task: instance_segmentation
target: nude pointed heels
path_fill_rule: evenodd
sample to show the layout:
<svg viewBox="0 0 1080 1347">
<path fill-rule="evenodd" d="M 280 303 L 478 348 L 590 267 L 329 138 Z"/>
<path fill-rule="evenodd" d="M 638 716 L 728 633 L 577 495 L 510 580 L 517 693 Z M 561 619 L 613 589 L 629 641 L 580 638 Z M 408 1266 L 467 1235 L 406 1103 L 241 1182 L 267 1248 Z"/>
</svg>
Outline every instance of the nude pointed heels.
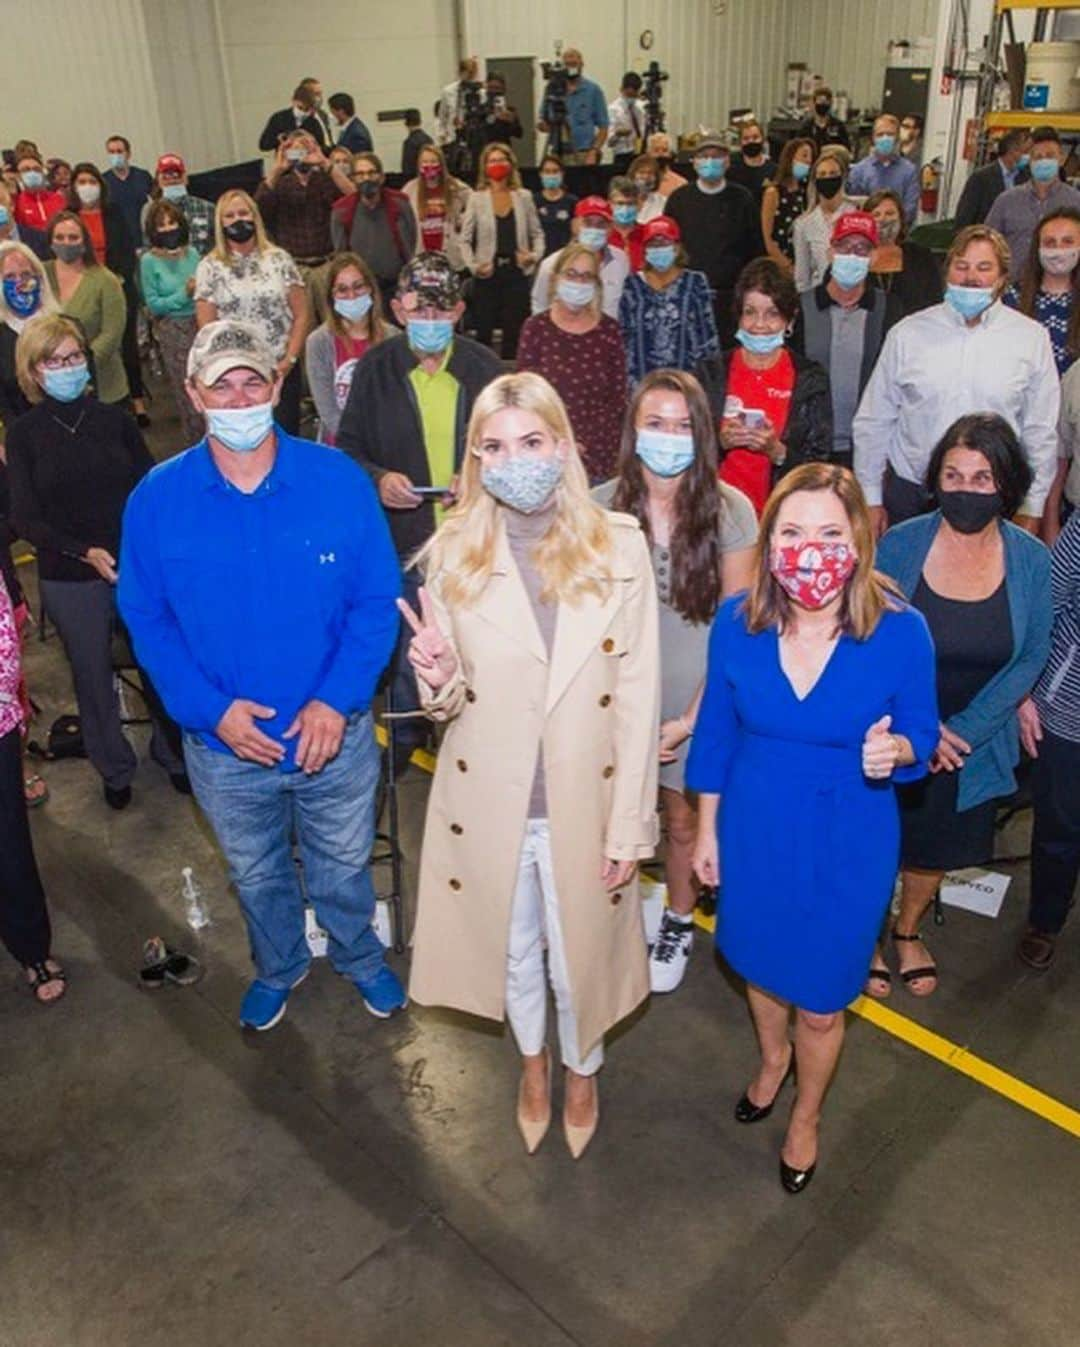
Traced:
<svg viewBox="0 0 1080 1347">
<path fill-rule="evenodd" d="M 580 1159 L 590 1143 L 597 1129 L 599 1118 L 599 1109 L 598 1086 L 595 1076 L 592 1076 L 595 1102 L 594 1116 L 591 1123 L 583 1127 L 572 1126 L 567 1120 L 564 1105 L 563 1123 L 564 1135 L 569 1152 L 574 1160 Z"/>
<path fill-rule="evenodd" d="M 548 1104 L 545 1116 L 542 1120 L 534 1120 L 524 1116 L 523 1093 L 524 1077 L 519 1082 L 517 1113 L 517 1125 L 525 1144 L 527 1152 L 531 1155 L 538 1149 L 549 1128 L 551 1120 L 551 1080 L 552 1076 L 550 1050 L 545 1048 L 548 1090 Z"/>
</svg>

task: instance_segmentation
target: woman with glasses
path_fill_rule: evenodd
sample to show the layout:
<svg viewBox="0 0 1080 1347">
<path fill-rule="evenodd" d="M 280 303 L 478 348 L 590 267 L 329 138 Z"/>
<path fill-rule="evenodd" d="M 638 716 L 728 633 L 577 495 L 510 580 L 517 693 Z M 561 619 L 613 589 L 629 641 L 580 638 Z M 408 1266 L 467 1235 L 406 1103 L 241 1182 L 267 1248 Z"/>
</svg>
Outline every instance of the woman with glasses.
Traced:
<svg viewBox="0 0 1080 1347">
<path fill-rule="evenodd" d="M 98 261 L 86 226 L 78 215 L 70 211 L 63 211 L 51 220 L 46 237 L 54 259 L 45 263 L 46 275 L 60 311 L 77 322 L 86 335 L 93 362 L 93 377 L 97 399 L 110 405 L 127 406 L 130 390 L 122 356 L 122 347 L 127 318 L 127 309 L 121 280 Z"/>
<path fill-rule="evenodd" d="M 320 422 L 319 441 L 334 446 L 341 416 L 347 402 L 357 363 L 371 347 L 384 339 L 392 331 L 383 320 L 381 296 L 377 282 L 367 263 L 353 252 L 337 254 L 327 270 L 327 320 L 308 336 L 306 343 L 306 373 Z"/>
<path fill-rule="evenodd" d="M 43 264 L 25 243 L 12 240 L 0 243 L 0 420 L 8 431 L 16 419 L 30 409 L 30 404 L 19 386 L 16 369 L 15 354 L 17 340 L 28 320 L 38 313 L 56 311 L 56 305 Z"/>
<path fill-rule="evenodd" d="M 550 308 L 529 318 L 522 329 L 517 358 L 518 370 L 531 370 L 547 379 L 562 398 L 591 485 L 606 481 L 615 475 L 626 396 L 626 362 L 618 324 L 602 312 L 602 283 L 599 275 L 600 255 L 578 242 L 566 246 L 557 256 L 551 278 L 553 299 Z"/>
</svg>

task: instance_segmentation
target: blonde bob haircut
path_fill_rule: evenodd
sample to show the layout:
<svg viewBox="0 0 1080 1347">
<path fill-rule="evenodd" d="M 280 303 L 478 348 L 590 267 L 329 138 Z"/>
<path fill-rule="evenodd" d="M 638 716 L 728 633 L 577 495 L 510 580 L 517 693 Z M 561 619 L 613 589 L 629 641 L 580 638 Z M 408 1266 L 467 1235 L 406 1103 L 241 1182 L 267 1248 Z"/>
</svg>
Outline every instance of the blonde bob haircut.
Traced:
<svg viewBox="0 0 1080 1347">
<path fill-rule="evenodd" d="M 238 200 L 246 204 L 251 213 L 255 228 L 254 238 L 257 252 L 261 255 L 271 247 L 259 207 L 255 201 L 247 192 L 240 189 L 229 189 L 216 202 L 214 221 L 215 245 L 211 253 L 214 258 L 228 264 L 231 259 L 227 238 L 224 233 L 222 219 L 224 212 L 234 202 Z"/>
<path fill-rule="evenodd" d="M 38 314 L 27 321 L 16 344 L 16 375 L 20 388 L 31 403 L 40 403 L 45 395 L 36 375 L 37 365 L 52 356 L 64 340 L 70 337 L 76 341 L 85 356 L 88 350 L 85 335 L 80 324 L 68 316 L 55 312 Z"/>
<path fill-rule="evenodd" d="M 754 574 L 744 604 L 747 629 L 753 635 L 772 628 L 782 633 L 791 619 L 795 606 L 771 573 L 770 560 L 777 519 L 782 506 L 794 493 L 830 491 L 842 502 L 851 527 L 853 547 L 857 557 L 856 569 L 847 585 L 838 609 L 837 632 L 863 641 L 871 637 L 884 611 L 904 607 L 903 597 L 892 581 L 874 569 L 875 545 L 873 528 L 863 493 L 853 473 L 841 466 L 815 462 L 801 465 L 784 476 L 767 499 L 761 518 L 754 556 Z"/>
<path fill-rule="evenodd" d="M 517 190 L 523 187 L 516 155 L 509 145 L 499 142 L 492 142 L 483 148 L 478 164 L 476 189 L 481 190 L 489 187 L 487 176 L 487 162 L 493 152 L 501 152 L 509 159 L 511 170 L 508 181 L 509 188 Z"/>
<path fill-rule="evenodd" d="M 1002 279 L 1007 281 L 1011 265 L 1011 251 L 1008 242 L 998 231 L 984 224 L 976 224 L 961 229 L 954 238 L 946 258 L 944 270 L 946 274 L 954 261 L 965 254 L 971 245 L 978 242 L 986 242 L 991 246 L 998 261 Z"/>
<path fill-rule="evenodd" d="M 599 267 L 599 254 L 577 242 L 570 242 L 556 256 L 550 279 L 549 292 L 553 302 L 555 297 L 555 287 L 560 277 L 577 261 L 583 259 L 590 259 L 596 268 L 595 277 L 596 287 L 593 298 L 586 307 L 595 315 L 599 316 L 602 310 L 603 282 Z"/>
<path fill-rule="evenodd" d="M 492 573 L 502 527 L 498 503 L 483 485 L 480 447 L 486 422 L 507 407 L 536 414 L 555 441 L 569 446 L 562 478 L 556 489 L 554 521 L 531 555 L 542 579 L 542 598 L 576 605 L 588 594 L 606 598 L 612 582 L 613 537 L 606 513 L 592 499 L 564 404 L 552 386 L 539 374 L 523 372 L 499 376 L 477 396 L 468 426 L 456 504 L 447 514 L 440 528 L 414 559 L 430 580 L 438 580 L 443 600 L 451 607 L 468 607 L 479 599 Z"/>
<path fill-rule="evenodd" d="M 39 281 L 40 306 L 35 317 L 43 313 L 50 313 L 58 311 L 58 305 L 50 285 L 42 262 L 25 243 L 15 240 L 0 241 L 0 274 L 3 273 L 4 264 L 9 256 L 16 255 L 24 259 Z M 18 315 L 13 314 L 4 297 L 0 286 L 0 322 L 6 323 L 12 318 L 18 319 Z"/>
</svg>

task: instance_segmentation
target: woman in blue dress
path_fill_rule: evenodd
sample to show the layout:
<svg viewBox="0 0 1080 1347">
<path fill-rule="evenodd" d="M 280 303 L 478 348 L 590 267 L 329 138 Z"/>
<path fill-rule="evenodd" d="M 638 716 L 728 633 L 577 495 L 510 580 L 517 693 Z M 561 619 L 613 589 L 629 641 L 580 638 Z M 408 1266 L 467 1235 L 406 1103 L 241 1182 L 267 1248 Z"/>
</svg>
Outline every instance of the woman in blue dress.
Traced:
<svg viewBox="0 0 1080 1347">
<path fill-rule="evenodd" d="M 859 993 L 893 886 L 899 854 L 899 818 L 893 782 L 920 778 L 938 741 L 934 653 L 925 622 L 874 569 L 873 535 L 866 503 L 850 471 L 818 462 L 795 469 L 775 488 L 762 515 L 751 590 L 722 604 L 712 629 L 706 682 L 686 771 L 687 785 L 700 793 L 695 869 L 704 884 L 718 883 L 717 807 L 722 796 L 723 893 L 717 915 L 716 942 L 727 961 L 744 979 L 761 1052 L 761 1069 L 735 1108 L 738 1122 L 765 1119 L 792 1067 L 799 1085 L 780 1158 L 781 1181 L 788 1192 L 802 1192 L 816 1168 L 820 1108 L 842 1046 L 845 1006 Z M 794 1006 L 794 1043 L 788 1036 Z"/>
</svg>

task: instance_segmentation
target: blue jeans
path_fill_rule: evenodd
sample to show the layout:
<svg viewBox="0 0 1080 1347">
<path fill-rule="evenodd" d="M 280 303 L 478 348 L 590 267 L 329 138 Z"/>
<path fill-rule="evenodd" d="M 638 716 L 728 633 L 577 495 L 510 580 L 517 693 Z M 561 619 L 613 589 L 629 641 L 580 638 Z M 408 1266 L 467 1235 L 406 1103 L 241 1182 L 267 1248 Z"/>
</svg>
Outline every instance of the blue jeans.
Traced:
<svg viewBox="0 0 1080 1347">
<path fill-rule="evenodd" d="M 291 835 L 295 832 L 303 865 L 304 885 L 319 922 L 327 932 L 329 959 L 336 970 L 353 980 L 366 981 L 380 972 L 385 950 L 371 926 L 376 904 L 369 863 L 375 828 L 374 803 L 380 764 L 370 713 L 350 716 L 339 754 L 316 775 L 270 769 L 206 747 L 196 736 L 184 733 L 185 758 L 194 793 L 224 852 L 246 922 L 258 979 L 279 990 L 292 987 L 311 960 L 305 936 L 304 897 L 292 854 Z"/>
</svg>

